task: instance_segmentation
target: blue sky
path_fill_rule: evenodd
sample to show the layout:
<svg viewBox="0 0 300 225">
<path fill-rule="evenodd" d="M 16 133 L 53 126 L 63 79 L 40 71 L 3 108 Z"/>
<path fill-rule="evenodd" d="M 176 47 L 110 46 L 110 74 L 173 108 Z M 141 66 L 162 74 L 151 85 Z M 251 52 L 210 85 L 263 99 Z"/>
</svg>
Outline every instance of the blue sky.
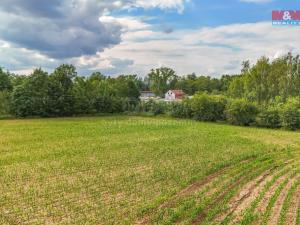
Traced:
<svg viewBox="0 0 300 225">
<path fill-rule="evenodd" d="M 271 10 L 281 10 L 285 9 L 300 10 L 300 0 L 294 0 L 168 0 L 51 0 L 1 0 L 0 7 L 0 66 L 17 73 L 29 74 L 35 67 L 42 67 L 49 72 L 62 63 L 72 63 L 77 67 L 80 74 L 87 75 L 94 71 L 100 71 L 108 75 L 129 74 L 137 74 L 144 77 L 151 68 L 162 66 L 172 67 L 181 75 L 192 73 L 216 76 L 239 73 L 241 62 L 248 59 L 252 62 L 262 56 L 267 56 L 272 60 L 290 51 L 296 54 L 300 53 L 300 45 L 298 40 L 300 36 L 300 27 L 273 27 L 271 23 Z"/>
<path fill-rule="evenodd" d="M 158 25 L 163 24 L 179 29 L 193 29 L 205 26 L 217 26 L 236 23 L 251 23 L 270 20 L 270 16 L 273 10 L 294 9 L 300 9 L 300 0 L 294 0 L 254 1 L 224 0 L 193 0 L 195 1 L 186 2 L 184 5 L 185 8 L 183 13 L 179 13 L 175 10 L 164 10 L 157 8 L 149 9 L 139 8 L 128 12 L 128 10 L 116 12 L 113 14 L 116 15 L 144 16 L 155 17 L 152 21 L 153 23 Z"/>
</svg>

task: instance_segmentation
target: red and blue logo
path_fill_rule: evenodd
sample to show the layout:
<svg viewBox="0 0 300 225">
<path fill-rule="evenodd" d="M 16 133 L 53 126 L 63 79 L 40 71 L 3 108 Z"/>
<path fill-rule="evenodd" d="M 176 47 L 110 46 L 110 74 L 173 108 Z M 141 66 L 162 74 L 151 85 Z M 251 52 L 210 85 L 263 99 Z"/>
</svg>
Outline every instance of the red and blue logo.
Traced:
<svg viewBox="0 0 300 225">
<path fill-rule="evenodd" d="M 299 25 L 300 27 L 300 10 L 275 10 L 273 11 L 272 12 L 272 24 L 275 25 Z"/>
</svg>

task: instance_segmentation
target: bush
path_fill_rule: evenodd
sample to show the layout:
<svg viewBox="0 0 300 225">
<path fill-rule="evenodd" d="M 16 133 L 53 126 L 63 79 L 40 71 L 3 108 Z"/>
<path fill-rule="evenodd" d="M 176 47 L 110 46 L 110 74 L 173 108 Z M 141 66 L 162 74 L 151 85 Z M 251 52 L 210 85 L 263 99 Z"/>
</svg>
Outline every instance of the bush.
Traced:
<svg viewBox="0 0 300 225">
<path fill-rule="evenodd" d="M 283 107 L 282 111 L 281 109 L 281 114 L 282 126 L 285 128 L 293 130 L 298 129 L 300 128 L 300 98 L 289 98 L 288 100 Z"/>
<path fill-rule="evenodd" d="M 139 100 L 134 98 L 130 98 L 124 97 L 122 99 L 122 111 L 125 112 L 134 112 L 139 103 Z"/>
<path fill-rule="evenodd" d="M 0 115 L 8 115 L 9 113 L 9 100 L 10 94 L 6 91 L 0 91 Z"/>
<path fill-rule="evenodd" d="M 34 111 L 32 110 L 34 107 L 34 103 L 31 94 L 25 86 L 26 85 L 20 85 L 15 88 L 12 94 L 11 101 L 11 105 L 10 103 L 12 113 L 16 116 L 21 117 L 31 116 L 34 115 Z"/>
<path fill-rule="evenodd" d="M 131 110 L 134 110 L 136 103 L 137 105 L 136 101 L 133 101 L 128 98 L 115 97 L 111 96 L 100 96 L 98 97 L 97 97 L 94 105 L 94 109 L 99 113 L 119 113 Z"/>
<path fill-rule="evenodd" d="M 280 128 L 281 126 L 281 122 L 280 113 L 278 109 L 276 108 L 270 108 L 268 109 L 267 109 L 258 114 L 257 119 L 256 117 L 256 122 L 258 126 L 262 127 L 273 128 Z"/>
<path fill-rule="evenodd" d="M 237 100 L 233 100 L 228 103 L 226 107 L 226 117 L 229 123 L 236 125 L 243 125 L 248 126 L 252 123 L 255 122 L 256 115 L 258 114 L 258 110 L 255 104 L 254 104 L 243 99 L 239 99 Z"/>
<path fill-rule="evenodd" d="M 191 102 L 189 100 L 185 100 L 181 102 L 172 103 L 170 106 L 170 115 L 177 118 L 190 118 L 192 117 L 192 113 Z"/>
<path fill-rule="evenodd" d="M 207 94 L 196 94 L 192 100 L 191 103 L 191 107 L 193 112 L 193 116 L 196 120 L 207 121 L 213 121 L 222 120 L 226 117 L 224 117 L 224 112 L 226 104 L 226 102 L 225 98 L 218 96 L 211 96 Z"/>
<path fill-rule="evenodd" d="M 150 101 L 142 102 L 140 104 L 140 111 L 145 112 L 151 113 L 155 115 L 163 114 L 167 112 L 167 106 L 165 102 L 163 102 L 152 100 L 148 100 Z"/>
</svg>

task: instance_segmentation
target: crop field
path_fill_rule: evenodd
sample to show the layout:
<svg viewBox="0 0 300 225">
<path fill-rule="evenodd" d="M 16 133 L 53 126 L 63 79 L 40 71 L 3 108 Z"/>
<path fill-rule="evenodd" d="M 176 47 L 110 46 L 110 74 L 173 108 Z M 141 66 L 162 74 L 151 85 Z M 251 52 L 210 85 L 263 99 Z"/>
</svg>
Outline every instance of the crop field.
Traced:
<svg viewBox="0 0 300 225">
<path fill-rule="evenodd" d="M 0 224 L 160 224 L 300 224 L 300 133 L 278 130 L 251 128 L 164 118 L 146 117 L 112 116 L 105 117 L 13 120 L 0 120 Z"/>
</svg>

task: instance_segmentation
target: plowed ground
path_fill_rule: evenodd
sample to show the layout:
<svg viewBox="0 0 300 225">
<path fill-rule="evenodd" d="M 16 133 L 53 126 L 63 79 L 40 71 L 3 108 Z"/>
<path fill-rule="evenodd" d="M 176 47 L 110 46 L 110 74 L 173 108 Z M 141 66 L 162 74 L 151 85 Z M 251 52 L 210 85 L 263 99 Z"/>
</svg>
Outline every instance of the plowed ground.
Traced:
<svg viewBox="0 0 300 225">
<path fill-rule="evenodd" d="M 295 132 L 239 127 L 225 125 L 159 118 L 125 117 L 116 117 L 28 120 L 14 120 L 0 121 L 0 224 L 153 224 L 262 224 L 271 225 L 300 224 L 300 132 Z"/>
</svg>

